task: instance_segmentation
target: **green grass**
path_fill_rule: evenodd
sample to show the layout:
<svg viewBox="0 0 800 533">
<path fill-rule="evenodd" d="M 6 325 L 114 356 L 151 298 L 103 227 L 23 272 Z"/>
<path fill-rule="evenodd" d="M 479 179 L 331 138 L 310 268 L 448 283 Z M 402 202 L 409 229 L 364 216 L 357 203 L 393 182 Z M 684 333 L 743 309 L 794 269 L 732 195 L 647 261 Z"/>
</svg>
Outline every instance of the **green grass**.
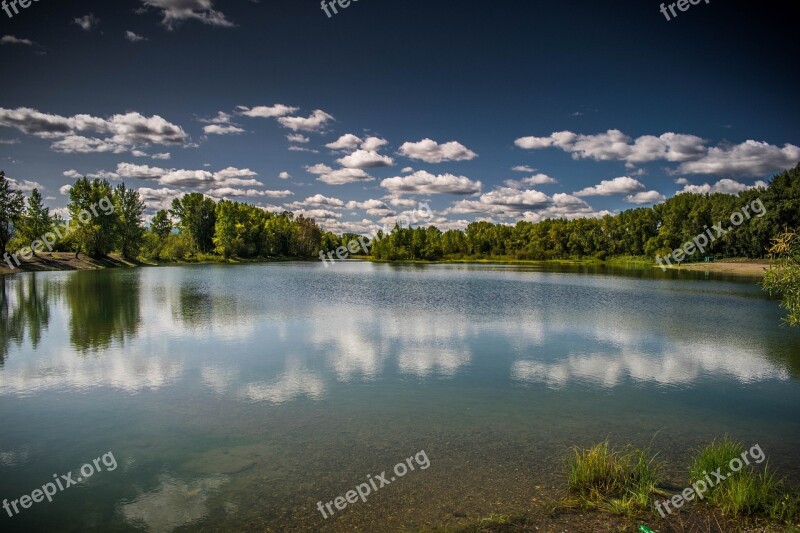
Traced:
<svg viewBox="0 0 800 533">
<path fill-rule="evenodd" d="M 782 480 L 766 465 L 763 472 L 758 470 L 756 464 L 745 465 L 739 472 L 731 472 L 729 464 L 732 458 L 742 458 L 745 447 L 728 437 L 724 437 L 720 442 L 716 441 L 700 450 L 691 461 L 689 469 L 691 481 L 702 480 L 706 475 L 719 469 L 722 474 L 728 476 L 725 480 L 720 481 L 705 494 L 707 502 L 721 510 L 724 514 L 737 517 L 748 516 L 763 516 L 778 522 L 789 523 L 800 520 L 800 495 L 787 490 Z"/>
<path fill-rule="evenodd" d="M 585 505 L 614 513 L 630 516 L 649 507 L 652 495 L 660 492 L 657 488 L 660 481 L 659 474 L 660 466 L 648 451 L 630 446 L 620 450 L 612 449 L 607 440 L 585 449 L 577 447 L 573 448 L 567 464 L 568 474 L 567 484 L 569 492 L 578 496 Z"/>
<path fill-rule="evenodd" d="M 745 450 L 741 443 L 734 441 L 726 435 L 724 438 L 704 447 L 692 458 L 689 468 L 690 481 L 703 480 L 707 474 L 715 471 L 719 468 L 722 473 L 728 472 L 728 463 L 735 457 L 740 457 Z"/>
</svg>

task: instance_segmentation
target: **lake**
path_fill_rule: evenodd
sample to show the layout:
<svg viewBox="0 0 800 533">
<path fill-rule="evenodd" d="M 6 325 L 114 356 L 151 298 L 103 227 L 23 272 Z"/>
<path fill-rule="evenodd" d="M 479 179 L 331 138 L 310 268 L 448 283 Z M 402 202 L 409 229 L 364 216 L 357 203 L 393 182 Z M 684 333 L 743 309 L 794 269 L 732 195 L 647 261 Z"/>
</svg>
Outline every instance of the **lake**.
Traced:
<svg viewBox="0 0 800 533">
<path fill-rule="evenodd" d="M 0 509 L 1 531 L 309 531 L 396 530 L 525 509 L 537 491 L 554 494 L 564 486 L 563 462 L 570 445 L 587 445 L 608 438 L 615 444 L 650 445 L 667 464 L 667 476 L 677 484 L 686 482 L 685 466 L 694 449 L 725 433 L 764 450 L 771 466 L 793 483 L 800 481 L 797 447 L 800 442 L 800 332 L 781 326 L 782 309 L 751 280 L 695 273 L 573 267 L 549 268 L 478 265 L 397 265 L 339 262 L 327 269 L 318 263 L 210 265 L 1 276 L 0 372 L 0 499 L 15 500 L 70 472 L 76 480 L 83 465 L 110 452 L 114 461 L 94 463 L 94 475 L 12 515 Z M 326 519 L 317 508 L 385 472 L 398 478 Z M 400 462 L 418 467 L 401 477 L 392 470 Z M 423 450 L 430 467 L 407 461 Z"/>
</svg>

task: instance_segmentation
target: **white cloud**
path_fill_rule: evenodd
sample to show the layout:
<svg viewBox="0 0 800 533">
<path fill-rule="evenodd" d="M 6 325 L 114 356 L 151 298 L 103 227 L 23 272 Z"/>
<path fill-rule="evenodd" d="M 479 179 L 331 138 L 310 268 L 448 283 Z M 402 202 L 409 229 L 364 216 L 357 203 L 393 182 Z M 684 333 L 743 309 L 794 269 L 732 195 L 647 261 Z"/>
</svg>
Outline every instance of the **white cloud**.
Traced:
<svg viewBox="0 0 800 533">
<path fill-rule="evenodd" d="M 10 188 L 19 191 L 23 193 L 30 193 L 34 188 L 40 191 L 45 190 L 44 186 L 36 181 L 24 180 L 19 181 L 8 177 L 6 178 L 9 183 Z"/>
<path fill-rule="evenodd" d="M 707 183 L 700 185 L 696 185 L 686 184 L 684 188 L 676 194 L 687 193 L 693 193 L 706 194 L 713 193 L 736 194 L 749 189 L 762 187 L 766 188 L 768 184 L 760 180 L 751 186 L 746 185 L 731 179 L 726 178 L 720 180 L 713 185 Z"/>
<path fill-rule="evenodd" d="M 677 161 L 685 161 L 702 155 L 705 151 L 705 141 L 698 136 L 670 133 L 665 133 L 658 137 L 648 135 L 637 138 L 632 144 L 631 138 L 619 130 L 613 129 L 596 135 L 577 134 L 569 131 L 554 132 L 549 137 L 522 137 L 515 141 L 516 146 L 525 149 L 539 149 L 555 147 L 572 154 L 575 159 L 589 158 L 600 161 L 622 160 L 631 164 L 649 162 L 658 160 Z"/>
<path fill-rule="evenodd" d="M 365 210 L 368 215 L 375 216 L 386 217 L 384 216 L 396 215 L 396 212 L 392 209 L 384 202 L 381 200 L 371 199 L 363 202 L 353 201 L 348 202 L 346 206 L 349 209 L 358 209 Z M 415 201 L 413 205 L 417 205 Z"/>
<path fill-rule="evenodd" d="M 505 182 L 508 187 L 519 188 L 525 185 L 538 185 L 553 184 L 557 183 L 557 180 L 545 174 L 540 173 L 518 180 L 506 180 Z"/>
<path fill-rule="evenodd" d="M 329 210 L 319 209 L 306 210 L 305 209 L 293 210 L 293 212 L 296 216 L 300 216 L 317 220 L 320 219 L 334 219 L 341 218 L 342 215 Z"/>
<path fill-rule="evenodd" d="M 82 173 L 72 169 L 71 169 L 64 172 L 63 173 L 64 176 L 69 178 L 76 179 L 84 177 L 84 176 L 90 179 L 95 179 L 118 180 L 121 178 L 117 173 L 104 170 L 99 170 L 95 172 L 91 173 Z"/>
<path fill-rule="evenodd" d="M 525 184 L 532 185 L 554 184 L 557 183 L 557 180 L 545 174 L 540 173 L 522 179 L 521 182 Z"/>
<path fill-rule="evenodd" d="M 411 167 L 404 167 L 401 171 L 401 173 L 405 174 L 414 172 L 414 169 Z"/>
<path fill-rule="evenodd" d="M 358 136 L 352 133 L 348 133 L 340 136 L 337 140 L 325 145 L 328 149 L 340 151 L 351 152 L 360 149 L 369 152 L 376 152 L 382 147 L 388 144 L 386 140 L 378 137 L 370 136 L 363 140 Z"/>
<path fill-rule="evenodd" d="M 488 193 L 484 194 L 477 200 L 463 200 L 453 203 L 451 207 L 445 210 L 442 214 L 467 214 L 484 215 L 482 219 L 494 222 L 491 217 L 502 219 L 524 220 L 534 222 L 552 218 L 562 218 L 571 219 L 602 216 L 608 212 L 595 212 L 591 206 L 583 200 L 574 196 L 562 193 L 555 194 L 551 197 L 538 191 L 532 190 L 522 191 L 510 188 L 498 188 Z"/>
<path fill-rule="evenodd" d="M 208 119 L 198 119 L 199 122 L 211 124 L 231 124 L 231 115 L 227 113 L 222 111 L 218 111 L 216 116 Z"/>
<path fill-rule="evenodd" d="M 233 27 L 236 25 L 228 20 L 223 13 L 213 9 L 213 0 L 141 0 L 145 7 L 151 7 L 160 10 L 163 16 L 162 24 L 171 30 L 174 29 L 175 24 L 187 20 L 197 20 L 205 24 L 222 27 Z"/>
<path fill-rule="evenodd" d="M 278 118 L 295 112 L 299 110 L 297 107 L 287 106 L 283 104 L 276 104 L 272 106 L 258 106 L 251 108 L 244 106 L 237 106 L 237 112 L 238 114 L 254 118 Z"/>
<path fill-rule="evenodd" d="M 75 135 L 71 135 L 53 143 L 51 147 L 54 151 L 64 153 L 120 153 L 125 152 L 128 148 L 124 146 L 102 139 Z"/>
<path fill-rule="evenodd" d="M 212 124 L 204 126 L 203 131 L 208 135 L 225 135 L 245 133 L 245 130 L 237 126 L 229 124 L 229 125 Z"/>
<path fill-rule="evenodd" d="M 302 201 L 295 202 L 287 205 L 294 209 L 298 209 L 310 207 L 316 207 L 339 208 L 344 207 L 345 203 L 339 199 L 325 196 L 321 194 L 316 194 L 316 195 L 309 197 Z"/>
<path fill-rule="evenodd" d="M 341 165 L 348 168 L 360 168 L 358 169 L 392 166 L 395 161 L 390 157 L 381 155 L 374 151 L 357 150 L 353 153 L 336 161 Z"/>
<path fill-rule="evenodd" d="M 27 46 L 33 46 L 37 44 L 28 39 L 23 39 L 10 35 L 4 35 L 0 40 L 0 45 L 15 44 Z"/>
<path fill-rule="evenodd" d="M 637 205 L 650 204 L 662 202 L 666 200 L 666 196 L 654 190 L 644 192 L 638 192 L 634 194 L 626 196 L 625 200 L 630 203 L 637 204 Z"/>
<path fill-rule="evenodd" d="M 86 31 L 90 31 L 94 28 L 101 22 L 94 14 L 90 13 L 81 17 L 77 17 L 73 19 L 73 23 L 81 27 L 82 30 Z"/>
<path fill-rule="evenodd" d="M 342 185 L 351 183 L 373 181 L 374 178 L 361 169 L 344 168 L 335 170 L 323 164 L 317 164 L 306 168 L 309 173 L 318 175 L 318 180 L 331 185 Z"/>
<path fill-rule="evenodd" d="M 477 157 L 477 154 L 467 148 L 463 145 L 455 141 L 439 144 L 431 139 L 427 138 L 415 143 L 409 142 L 404 143 L 400 148 L 399 153 L 404 156 L 413 159 L 420 160 L 430 163 L 439 163 L 447 161 L 460 161 L 471 160 Z"/>
<path fill-rule="evenodd" d="M 475 181 L 463 176 L 457 176 L 450 174 L 434 175 L 424 171 L 418 171 L 412 174 L 384 179 L 380 185 L 395 195 L 410 194 L 449 194 L 466 195 L 478 193 L 482 188 L 481 181 Z"/>
<path fill-rule="evenodd" d="M 553 196 L 553 205 L 544 209 L 536 211 L 526 211 L 523 215 L 522 219 L 531 222 L 539 222 L 547 219 L 564 218 L 570 220 L 582 218 L 599 218 L 611 214 L 609 211 L 601 211 L 597 212 L 588 204 L 579 198 L 566 194 L 558 193 Z"/>
<path fill-rule="evenodd" d="M 60 139 L 51 146 L 54 150 L 69 153 L 111 152 L 120 153 L 155 144 L 163 145 L 188 143 L 189 137 L 180 126 L 171 123 L 157 115 L 146 117 L 136 112 L 114 115 L 107 119 L 81 114 L 68 117 L 58 115 L 42 113 L 35 109 L 27 108 L 8 109 L 0 107 L 0 126 L 14 128 L 26 134 L 47 139 Z M 85 137 L 84 132 L 94 132 L 105 136 L 102 138 Z"/>
<path fill-rule="evenodd" d="M 133 42 L 140 42 L 149 40 L 146 37 L 139 35 L 132 31 L 128 30 L 125 33 L 125 37 L 128 41 Z"/>
<path fill-rule="evenodd" d="M 537 170 L 527 165 L 519 165 L 512 168 L 513 171 L 529 173 L 534 172 Z"/>
<path fill-rule="evenodd" d="M 149 210 L 155 211 L 163 209 L 166 210 L 171 208 L 172 199 L 182 197 L 185 193 L 177 189 L 163 188 L 156 189 L 144 187 L 138 189 L 139 194 L 141 199 Z"/>
<path fill-rule="evenodd" d="M 304 144 L 310 142 L 310 138 L 301 134 L 288 134 L 286 137 L 289 142 L 298 143 Z"/>
<path fill-rule="evenodd" d="M 611 180 L 603 180 L 598 186 L 589 187 L 574 193 L 577 196 L 608 196 L 620 194 L 628 195 L 646 188 L 641 182 L 628 176 L 624 176 L 615 178 Z"/>
<path fill-rule="evenodd" d="M 290 117 L 282 116 L 277 119 L 280 124 L 285 127 L 294 131 L 320 132 L 328 122 L 334 120 L 333 116 L 321 110 L 316 110 L 308 117 Z"/>
<path fill-rule="evenodd" d="M 749 140 L 743 143 L 730 147 L 720 147 L 710 148 L 707 154 L 698 160 L 682 163 L 678 169 L 679 173 L 704 174 L 730 174 L 753 177 L 762 176 L 793 168 L 800 160 L 800 147 L 790 144 L 785 144 L 783 148 L 763 142 Z"/>
<path fill-rule="evenodd" d="M 348 133 L 341 136 L 335 141 L 324 145 L 328 148 L 334 150 L 348 150 L 346 151 L 356 150 L 360 146 L 362 142 L 361 138 L 353 134 Z"/>
<path fill-rule="evenodd" d="M 278 177 L 281 179 L 290 179 L 291 177 L 291 176 L 288 172 L 284 171 L 283 171 L 279 173 Z"/>
<path fill-rule="evenodd" d="M 73 186 L 69 184 L 65 184 L 59 188 L 59 193 L 62 195 L 68 195 L 72 187 Z"/>
<path fill-rule="evenodd" d="M 518 209 L 532 206 L 537 207 L 543 207 L 551 204 L 551 198 L 541 192 L 534 190 L 520 190 L 512 188 L 503 188 L 501 187 L 484 194 L 480 198 L 480 202 L 489 205 L 498 205 Z"/>
<path fill-rule="evenodd" d="M 207 190 L 205 194 L 212 197 L 217 198 L 256 197 L 279 198 L 284 198 L 295 194 L 291 191 L 287 190 L 267 190 L 245 189 L 240 189 L 232 187 L 221 187 Z"/>
<path fill-rule="evenodd" d="M 185 188 L 198 188 L 210 191 L 236 187 L 259 187 L 264 185 L 254 178 L 258 175 L 250 169 L 241 169 L 233 167 L 229 167 L 216 172 L 205 170 L 166 169 L 144 165 L 137 165 L 129 163 L 120 163 L 117 167 L 117 174 L 122 177 L 154 181 L 165 186 Z M 246 195 L 253 196 L 268 196 L 268 191 L 258 191 Z"/>
<path fill-rule="evenodd" d="M 384 139 L 377 137 L 371 136 L 367 137 L 361 145 L 361 149 L 367 151 L 376 151 L 388 144 L 388 141 Z"/>
<path fill-rule="evenodd" d="M 300 146 L 295 145 L 291 145 L 288 147 L 288 151 L 303 152 L 312 153 L 316 154 L 319 153 L 318 150 L 308 148 Z"/>
<path fill-rule="evenodd" d="M 556 132 L 546 137 L 521 137 L 514 142 L 519 147 L 525 149 L 559 148 L 571 154 L 576 159 L 588 158 L 600 161 L 625 161 L 628 166 L 656 161 L 680 162 L 676 172 L 690 174 L 732 174 L 751 177 L 762 176 L 792 168 L 800 161 L 800 147 L 786 143 L 783 148 L 763 142 L 749 140 L 740 144 L 729 146 L 708 147 L 706 141 L 698 136 L 668 132 L 658 136 L 646 135 L 633 139 L 618 130 L 613 129 L 597 135 L 583 135 L 568 131 Z"/>
<path fill-rule="evenodd" d="M 413 207 L 417 205 L 418 201 L 413 199 L 407 198 L 397 197 L 389 198 L 388 203 L 393 206 L 404 207 Z"/>
</svg>

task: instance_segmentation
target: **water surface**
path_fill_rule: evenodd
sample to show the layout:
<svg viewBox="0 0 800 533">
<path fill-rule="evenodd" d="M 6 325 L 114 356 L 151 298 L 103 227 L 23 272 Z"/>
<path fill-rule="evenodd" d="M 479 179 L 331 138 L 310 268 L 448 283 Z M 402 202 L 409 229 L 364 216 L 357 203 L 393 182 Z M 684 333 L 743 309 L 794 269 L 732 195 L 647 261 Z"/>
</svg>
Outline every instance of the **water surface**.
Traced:
<svg viewBox="0 0 800 533">
<path fill-rule="evenodd" d="M 181 267 L 25 274 L 1 277 L 0 395 L 0 498 L 15 499 L 111 450 L 119 466 L 102 472 L 11 518 L 0 508 L 0 529 L 5 530 L 124 531 L 309 531 L 394 530 L 525 508 L 536 491 L 561 487 L 564 451 L 571 445 L 587 445 L 607 437 L 616 443 L 650 444 L 670 466 L 667 473 L 676 483 L 685 482 L 683 469 L 693 449 L 726 432 L 748 444 L 759 443 L 776 469 L 794 483 L 800 480 L 795 454 L 800 438 L 800 333 L 780 326 L 781 310 L 751 281 L 701 273 L 463 265 L 401 266 L 343 262 L 328 268 L 312 263 Z M 431 467 L 412 472 L 326 520 L 317 510 L 317 501 L 329 501 L 424 449 Z"/>
</svg>

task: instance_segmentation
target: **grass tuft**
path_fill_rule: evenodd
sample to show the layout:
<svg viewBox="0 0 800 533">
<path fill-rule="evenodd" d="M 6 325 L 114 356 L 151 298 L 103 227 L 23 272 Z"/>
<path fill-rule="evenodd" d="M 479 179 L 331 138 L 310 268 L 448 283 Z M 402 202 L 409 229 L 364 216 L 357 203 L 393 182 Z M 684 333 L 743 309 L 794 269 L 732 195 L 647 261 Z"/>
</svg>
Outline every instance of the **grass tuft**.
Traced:
<svg viewBox="0 0 800 533">
<path fill-rule="evenodd" d="M 621 450 L 613 450 L 607 440 L 586 449 L 574 447 L 568 461 L 568 490 L 581 498 L 585 505 L 606 511 L 630 516 L 649 507 L 652 494 L 656 493 L 659 482 L 659 465 L 648 451 L 629 446 Z"/>
<path fill-rule="evenodd" d="M 692 481 L 702 480 L 706 474 L 718 470 L 728 476 L 709 490 L 706 496 L 708 503 L 720 509 L 724 514 L 736 517 L 749 516 L 765 516 L 775 521 L 787 523 L 800 520 L 800 495 L 787 490 L 783 482 L 767 465 L 762 473 L 753 464 L 743 467 L 740 471 L 732 473 L 729 465 L 732 458 L 741 458 L 744 451 L 742 444 L 726 436 L 720 442 L 716 441 L 700 450 L 690 463 L 689 472 Z"/>
</svg>

